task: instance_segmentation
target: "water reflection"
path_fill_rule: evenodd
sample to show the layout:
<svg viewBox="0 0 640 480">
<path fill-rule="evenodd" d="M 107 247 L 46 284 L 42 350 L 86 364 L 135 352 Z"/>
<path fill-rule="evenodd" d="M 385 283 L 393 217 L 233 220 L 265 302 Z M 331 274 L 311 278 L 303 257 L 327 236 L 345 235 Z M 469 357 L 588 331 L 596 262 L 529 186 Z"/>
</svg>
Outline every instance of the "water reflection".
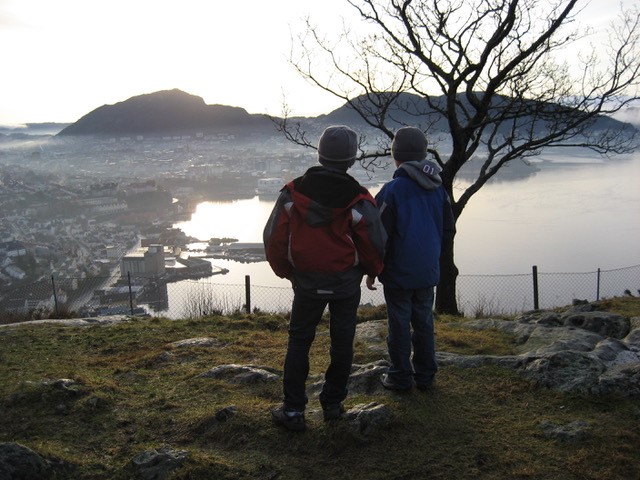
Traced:
<svg viewBox="0 0 640 480">
<path fill-rule="evenodd" d="M 640 264 L 640 250 L 637 240 L 640 236 L 640 155 L 605 162 L 598 157 L 549 156 L 539 157 L 539 169 L 533 174 L 516 180 L 488 183 L 471 199 L 458 222 L 458 234 L 456 240 L 456 262 L 462 275 L 505 275 L 530 273 L 532 265 L 537 265 L 540 272 L 593 272 L 599 268 L 613 269 Z M 256 198 L 226 202 L 205 202 L 200 204 L 190 221 L 174 225 L 189 235 L 205 241 L 213 237 L 235 237 L 241 242 L 261 242 L 263 228 L 275 202 L 274 198 Z M 212 259 L 214 265 L 229 269 L 228 275 L 199 279 L 199 283 L 233 285 L 235 298 L 243 298 L 244 275 L 250 275 L 252 285 L 279 290 L 264 291 L 264 300 L 288 303 L 290 292 L 288 281 L 276 278 L 266 262 L 243 264 L 231 261 Z M 191 283 L 179 282 L 168 286 L 169 308 L 175 310 L 178 296 L 194 287 Z M 572 295 L 582 295 L 570 289 L 559 294 L 559 304 L 571 303 Z M 473 295 L 472 288 L 461 281 L 461 297 Z M 469 184 L 462 178 L 457 188 L 462 189 Z M 502 299 L 505 295 L 499 290 L 496 295 Z M 379 187 L 370 189 L 375 194 Z M 528 301 L 518 300 L 520 305 Z"/>
<path fill-rule="evenodd" d="M 557 157 L 554 164 L 546 165 L 533 177 L 521 181 L 486 185 L 470 201 L 458 222 L 458 234 L 456 238 L 456 259 L 461 274 L 523 273 L 529 271 L 534 264 L 549 272 L 568 271 L 573 272 L 592 271 L 598 268 L 618 268 L 640 263 L 640 251 L 637 241 L 640 236 L 640 155 L 628 159 L 575 164 L 571 165 L 572 157 Z"/>
<path fill-rule="evenodd" d="M 276 199 L 263 198 L 256 196 L 254 198 L 221 202 L 214 202 L 208 201 L 199 204 L 189 221 L 176 223 L 174 227 L 181 229 L 185 234 L 206 242 L 213 237 L 221 237 L 235 238 L 242 242 L 262 242 L 262 231 Z"/>
<path fill-rule="evenodd" d="M 471 199 L 459 220 L 456 241 L 456 260 L 462 274 L 508 274 L 529 272 L 534 263 L 547 271 L 589 271 L 599 268 L 617 268 L 640 263 L 640 250 L 636 242 L 640 235 L 640 155 L 607 161 L 598 157 L 547 155 L 537 158 L 540 166 L 535 175 L 521 179 L 487 184 Z M 273 207 L 275 198 L 256 198 L 226 202 L 206 202 L 199 204 L 190 221 L 175 224 L 188 235 L 204 240 L 214 237 L 235 237 L 241 242 L 261 242 L 263 227 Z M 456 188 L 460 191 L 469 184 L 462 179 Z M 375 195 L 379 186 L 369 189 Z M 242 269 L 252 269 L 252 263 Z"/>
</svg>

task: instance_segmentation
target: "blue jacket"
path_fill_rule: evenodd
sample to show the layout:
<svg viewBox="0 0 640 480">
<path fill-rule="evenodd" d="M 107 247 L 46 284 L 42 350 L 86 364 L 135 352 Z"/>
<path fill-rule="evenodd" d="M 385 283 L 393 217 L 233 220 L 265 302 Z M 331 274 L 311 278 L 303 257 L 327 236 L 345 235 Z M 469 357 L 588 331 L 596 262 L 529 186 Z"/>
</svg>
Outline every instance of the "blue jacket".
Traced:
<svg viewBox="0 0 640 480">
<path fill-rule="evenodd" d="M 438 165 L 427 160 L 403 162 L 394 173 L 392 180 L 385 184 L 376 196 L 376 202 L 380 209 L 382 221 L 388 236 L 383 270 L 379 277 L 381 283 L 386 287 L 405 289 L 415 289 L 432 287 L 438 284 L 440 275 L 439 260 L 443 238 L 452 237 L 455 232 L 455 223 L 448 194 L 442 185 Z"/>
</svg>

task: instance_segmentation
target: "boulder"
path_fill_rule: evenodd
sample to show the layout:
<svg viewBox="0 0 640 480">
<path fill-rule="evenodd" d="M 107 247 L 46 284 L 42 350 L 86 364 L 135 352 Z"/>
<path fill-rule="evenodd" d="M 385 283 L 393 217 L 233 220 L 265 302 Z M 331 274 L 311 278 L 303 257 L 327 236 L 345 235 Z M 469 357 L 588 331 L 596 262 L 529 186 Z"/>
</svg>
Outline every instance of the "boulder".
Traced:
<svg viewBox="0 0 640 480">
<path fill-rule="evenodd" d="M 557 440 L 561 442 L 575 442 L 581 440 L 585 437 L 587 431 L 588 425 L 586 422 L 578 420 L 565 425 L 559 425 L 545 420 L 545 421 L 540 422 L 539 427 L 542 431 L 544 436 L 547 438 Z"/>
<path fill-rule="evenodd" d="M 176 341 L 169 344 L 169 346 L 174 348 L 197 347 L 222 347 L 226 345 L 226 344 L 218 339 L 209 337 L 200 337 L 196 338 L 193 338 Z"/>
<path fill-rule="evenodd" d="M 372 403 L 355 405 L 344 414 L 344 419 L 348 424 L 356 433 L 364 435 L 370 435 L 383 429 L 388 427 L 392 419 L 392 414 L 387 406 L 373 402 Z"/>
<path fill-rule="evenodd" d="M 233 383 L 243 384 L 247 385 L 272 382 L 280 380 L 278 376 L 267 368 L 269 367 L 260 367 L 249 365 L 226 364 L 218 366 L 200 375 L 201 377 L 226 380 Z"/>
<path fill-rule="evenodd" d="M 182 466 L 188 455 L 187 451 L 181 450 L 174 450 L 165 446 L 157 450 L 149 450 L 141 453 L 132 459 L 130 463 L 126 466 L 127 470 L 133 473 L 134 477 L 146 480 L 162 480 L 168 477 L 173 471 Z"/>
<path fill-rule="evenodd" d="M 630 328 L 630 323 L 628 319 L 620 315 L 607 312 L 595 311 L 574 313 L 570 311 L 562 316 L 563 325 L 568 326 L 579 327 L 582 329 L 590 331 L 602 336 L 607 336 L 621 339 L 628 335 Z"/>
<path fill-rule="evenodd" d="M 32 450 L 22 445 L 15 443 L 8 442 L 6 443 L 0 443 L 0 479 L 5 480 L 38 480 L 50 478 L 53 472 L 49 462 Z"/>
<path fill-rule="evenodd" d="M 629 319 L 616 314 L 596 310 L 593 305 L 580 303 L 564 313 L 545 311 L 526 312 L 514 321 L 497 319 L 481 319 L 457 324 L 461 328 L 482 329 L 497 329 L 511 335 L 518 354 L 507 356 L 475 355 L 459 355 L 437 350 L 437 359 L 441 366 L 454 365 L 465 369 L 490 364 L 515 369 L 542 386 L 562 391 L 597 394 L 611 394 L 633 397 L 640 397 L 640 319 L 636 317 Z"/>
</svg>

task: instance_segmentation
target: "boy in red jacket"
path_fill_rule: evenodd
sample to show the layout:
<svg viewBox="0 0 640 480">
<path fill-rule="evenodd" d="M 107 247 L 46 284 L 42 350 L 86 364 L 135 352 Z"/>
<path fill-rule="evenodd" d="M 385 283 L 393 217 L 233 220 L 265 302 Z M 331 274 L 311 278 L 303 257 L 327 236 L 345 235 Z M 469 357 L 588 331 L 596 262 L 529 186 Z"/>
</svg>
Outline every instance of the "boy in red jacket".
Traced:
<svg viewBox="0 0 640 480">
<path fill-rule="evenodd" d="M 374 199 L 367 190 L 345 172 L 355 163 L 358 141 L 356 133 L 347 126 L 330 126 L 322 134 L 318 143 L 319 166 L 312 167 L 303 175 L 286 184 L 281 191 L 264 231 L 263 237 L 267 260 L 277 276 L 291 280 L 294 292 L 289 328 L 289 337 L 284 366 L 283 390 L 284 404 L 271 412 L 274 422 L 290 430 L 305 430 L 304 410 L 308 399 L 305 392 L 305 385 L 309 370 L 309 350 L 314 339 L 317 326 L 327 305 L 330 313 L 330 364 L 325 374 L 325 381 L 320 397 L 325 421 L 340 418 L 344 410 L 342 403 L 347 395 L 347 384 L 352 364 L 357 310 L 361 294 L 360 285 L 364 274 L 375 276 L 381 272 L 386 237 Z"/>
</svg>

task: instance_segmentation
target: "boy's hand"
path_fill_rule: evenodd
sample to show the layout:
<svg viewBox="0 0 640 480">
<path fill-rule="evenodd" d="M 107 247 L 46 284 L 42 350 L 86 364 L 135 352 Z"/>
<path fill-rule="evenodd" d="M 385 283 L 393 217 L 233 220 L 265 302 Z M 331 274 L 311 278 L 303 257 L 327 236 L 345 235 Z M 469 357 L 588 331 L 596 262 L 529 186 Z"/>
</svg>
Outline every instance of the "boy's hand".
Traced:
<svg viewBox="0 0 640 480">
<path fill-rule="evenodd" d="M 374 286 L 375 278 L 375 276 L 367 275 L 366 280 L 366 285 L 369 290 L 377 290 L 377 287 Z"/>
</svg>

